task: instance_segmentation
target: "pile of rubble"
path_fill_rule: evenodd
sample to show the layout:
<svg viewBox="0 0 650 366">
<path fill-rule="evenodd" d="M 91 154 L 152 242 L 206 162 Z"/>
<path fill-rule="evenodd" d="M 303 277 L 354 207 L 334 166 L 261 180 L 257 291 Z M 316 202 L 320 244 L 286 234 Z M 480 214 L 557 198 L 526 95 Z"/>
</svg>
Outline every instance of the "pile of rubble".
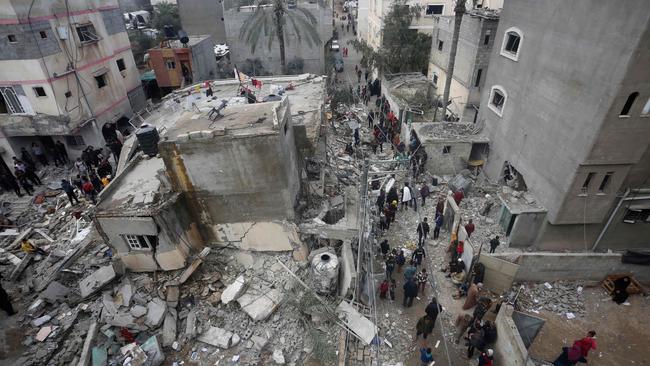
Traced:
<svg viewBox="0 0 650 366">
<path fill-rule="evenodd" d="M 572 319 L 578 316 L 583 316 L 585 313 L 584 299 L 582 294 L 583 290 L 583 285 L 579 283 L 568 281 L 559 281 L 552 283 L 513 285 L 512 292 L 515 293 L 519 292 L 518 301 L 519 307 L 529 312 L 538 313 L 542 310 L 548 311 L 560 314 L 568 319 Z"/>
</svg>

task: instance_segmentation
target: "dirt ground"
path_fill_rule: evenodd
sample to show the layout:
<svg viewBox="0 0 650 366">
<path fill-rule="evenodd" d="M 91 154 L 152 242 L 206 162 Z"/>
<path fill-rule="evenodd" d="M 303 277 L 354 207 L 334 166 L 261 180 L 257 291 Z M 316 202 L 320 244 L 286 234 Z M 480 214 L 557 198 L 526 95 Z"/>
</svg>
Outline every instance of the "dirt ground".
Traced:
<svg viewBox="0 0 650 366">
<path fill-rule="evenodd" d="M 585 288 L 584 294 L 586 311 L 585 317 L 568 320 L 557 314 L 545 311 L 533 315 L 543 318 L 546 322 L 529 350 L 532 357 L 536 359 L 551 362 L 557 357 L 563 346 L 572 344 L 574 340 L 582 338 L 590 330 L 597 331 L 597 350 L 589 352 L 588 365 L 608 366 L 650 365 L 650 329 L 648 325 L 650 306 L 650 297 L 644 297 L 640 295 L 633 295 L 628 299 L 630 306 L 618 305 L 612 301 L 604 289 L 600 287 Z"/>
</svg>

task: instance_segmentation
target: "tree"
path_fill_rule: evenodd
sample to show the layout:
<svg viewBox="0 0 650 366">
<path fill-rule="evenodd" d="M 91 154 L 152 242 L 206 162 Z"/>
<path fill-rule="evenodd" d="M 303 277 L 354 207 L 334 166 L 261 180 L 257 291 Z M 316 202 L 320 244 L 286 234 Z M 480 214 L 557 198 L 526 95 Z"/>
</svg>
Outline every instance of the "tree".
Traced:
<svg viewBox="0 0 650 366">
<path fill-rule="evenodd" d="M 181 29 L 181 23 L 177 5 L 166 2 L 162 2 L 155 5 L 154 6 L 152 21 L 152 26 L 159 31 L 164 35 L 164 26 L 169 25 L 173 26 L 176 32 Z"/>
<path fill-rule="evenodd" d="M 462 18 L 466 10 L 465 5 L 465 1 L 458 0 L 455 9 L 455 21 L 449 60 L 448 67 L 446 73 L 446 79 L 443 97 L 443 101 L 445 108 L 449 101 L 450 88 L 453 76 L 455 65 L 455 61 L 457 49 Z"/>
<path fill-rule="evenodd" d="M 143 57 L 146 52 L 151 48 L 155 46 L 156 40 L 151 38 L 143 33 L 139 30 L 128 30 L 128 36 L 131 43 L 132 51 L 137 65 L 143 64 Z"/>
<path fill-rule="evenodd" d="M 304 39 L 310 47 L 316 45 L 320 45 L 321 41 L 316 27 L 317 21 L 316 17 L 309 11 L 298 6 L 293 3 L 291 8 L 288 8 L 287 3 L 283 0 L 272 0 L 272 6 L 262 6 L 258 3 L 255 12 L 248 18 L 243 23 L 240 30 L 240 38 L 250 45 L 253 55 L 257 47 L 262 36 L 267 37 L 267 46 L 269 51 L 277 38 L 279 44 L 280 58 L 283 73 L 287 72 L 285 48 L 285 27 L 289 24 L 296 35 L 299 43 Z"/>
<path fill-rule="evenodd" d="M 355 49 L 362 54 L 361 66 L 371 69 L 377 68 L 382 73 L 422 72 L 427 69 L 431 44 L 431 36 L 421 33 L 414 29 L 409 29 L 414 19 L 418 18 L 422 10 L 420 6 L 408 6 L 404 0 L 399 0 L 394 3 L 384 19 L 384 27 L 382 31 L 382 46 L 377 50 L 362 40 L 353 40 L 352 44 Z"/>
</svg>

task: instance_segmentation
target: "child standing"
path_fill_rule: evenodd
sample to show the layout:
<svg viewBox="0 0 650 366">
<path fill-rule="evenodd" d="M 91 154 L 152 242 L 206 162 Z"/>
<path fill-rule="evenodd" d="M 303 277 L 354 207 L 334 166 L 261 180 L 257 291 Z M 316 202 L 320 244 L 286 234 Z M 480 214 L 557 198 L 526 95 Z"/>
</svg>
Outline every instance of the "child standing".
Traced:
<svg viewBox="0 0 650 366">
<path fill-rule="evenodd" d="M 423 366 L 427 366 L 433 361 L 432 350 L 431 348 L 421 348 L 420 351 L 421 355 L 420 360 L 421 358 L 421 365 Z"/>
</svg>

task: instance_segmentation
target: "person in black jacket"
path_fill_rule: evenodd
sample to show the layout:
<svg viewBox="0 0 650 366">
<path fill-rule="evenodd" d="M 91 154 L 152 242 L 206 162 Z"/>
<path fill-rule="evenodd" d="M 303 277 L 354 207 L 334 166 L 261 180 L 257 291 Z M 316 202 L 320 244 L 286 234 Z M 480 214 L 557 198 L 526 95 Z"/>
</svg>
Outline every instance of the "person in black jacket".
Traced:
<svg viewBox="0 0 650 366">
<path fill-rule="evenodd" d="M 428 222 L 428 218 L 426 216 L 421 223 L 417 225 L 418 240 L 418 244 L 419 246 L 423 246 L 426 239 L 429 233 L 430 229 Z"/>
<path fill-rule="evenodd" d="M 417 295 L 418 293 L 418 288 L 417 284 L 412 280 L 414 279 L 410 279 L 403 285 L 404 295 L 403 307 L 408 307 L 412 306 L 413 300 Z"/>
<path fill-rule="evenodd" d="M 74 187 L 72 185 L 68 180 L 64 179 L 62 179 L 61 184 L 61 186 L 64 191 L 69 199 L 71 205 L 74 205 L 79 203 L 78 197 L 76 195 L 74 191 Z"/>
</svg>

